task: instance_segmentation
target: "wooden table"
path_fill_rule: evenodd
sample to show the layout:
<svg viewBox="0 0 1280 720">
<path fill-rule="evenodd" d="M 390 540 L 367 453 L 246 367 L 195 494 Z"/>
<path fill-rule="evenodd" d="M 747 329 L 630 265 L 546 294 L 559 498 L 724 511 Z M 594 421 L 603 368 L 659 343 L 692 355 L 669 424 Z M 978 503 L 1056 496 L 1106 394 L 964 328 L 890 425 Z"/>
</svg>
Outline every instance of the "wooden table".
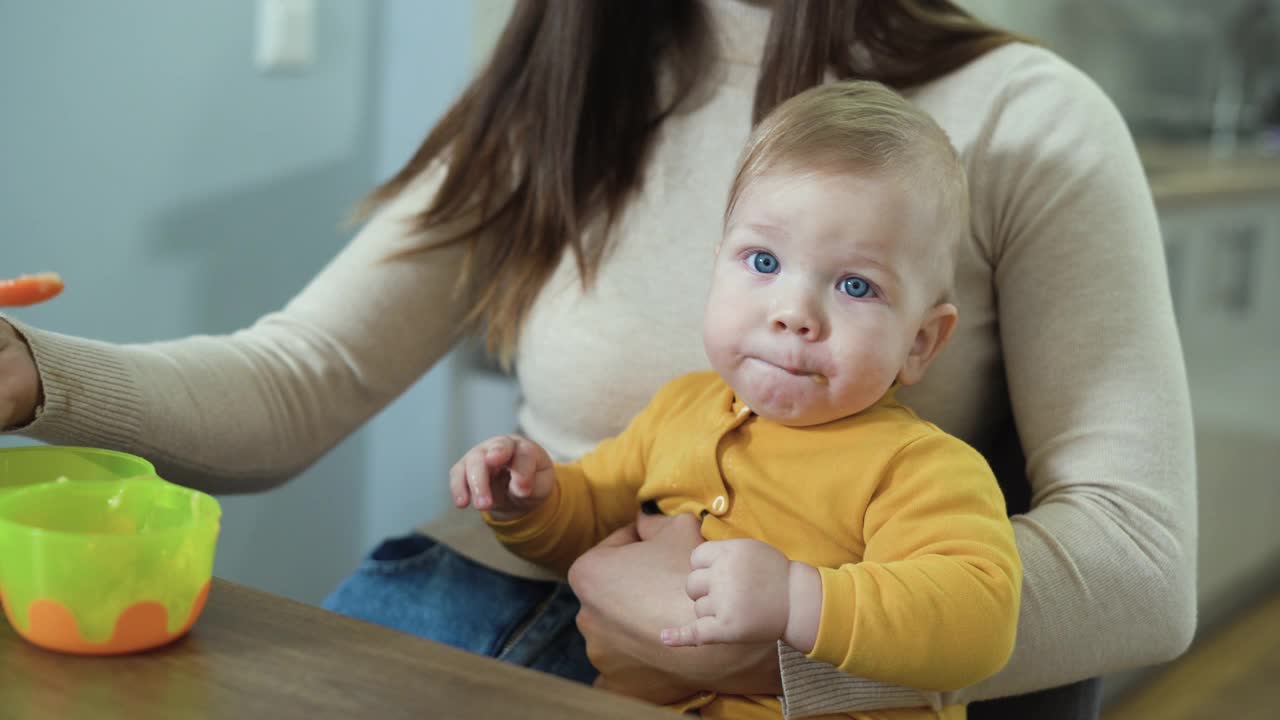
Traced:
<svg viewBox="0 0 1280 720">
<path fill-rule="evenodd" d="M 357 620 L 215 579 L 205 611 L 189 636 L 154 652 L 115 658 L 84 658 L 51 653 L 24 642 L 0 619 L 0 718 L 28 720 L 187 718 L 269 718 L 277 720 L 325 718 L 456 718 L 540 720 L 580 718 L 670 719 L 670 712 L 526 669 L 508 665 Z"/>
</svg>

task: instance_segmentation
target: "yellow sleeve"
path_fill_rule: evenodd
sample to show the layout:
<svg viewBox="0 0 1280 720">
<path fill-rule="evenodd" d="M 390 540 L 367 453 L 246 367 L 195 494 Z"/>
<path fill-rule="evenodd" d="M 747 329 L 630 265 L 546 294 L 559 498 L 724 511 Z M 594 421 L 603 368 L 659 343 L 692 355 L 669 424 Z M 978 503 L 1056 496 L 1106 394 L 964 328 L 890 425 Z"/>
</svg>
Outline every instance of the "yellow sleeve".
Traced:
<svg viewBox="0 0 1280 720">
<path fill-rule="evenodd" d="M 835 569 L 821 568 L 823 602 L 818 637 L 810 657 L 835 665 L 844 672 L 902 686 L 945 691 L 967 687 L 1001 670 L 1012 652 L 1020 603 L 1021 565 L 998 483 L 982 456 L 956 438 L 939 433 L 911 442 L 892 459 L 864 516 L 865 560 Z"/>
<path fill-rule="evenodd" d="M 503 522 L 495 521 L 486 513 L 485 518 L 503 544 L 521 557 L 564 574 L 576 559 L 613 531 L 633 521 L 639 508 L 637 494 L 645 479 L 648 454 L 660 421 L 669 414 L 689 388 L 689 381 L 676 380 L 664 387 L 621 434 L 605 440 L 576 462 L 556 465 L 556 490 L 543 505 L 521 518 Z"/>
</svg>

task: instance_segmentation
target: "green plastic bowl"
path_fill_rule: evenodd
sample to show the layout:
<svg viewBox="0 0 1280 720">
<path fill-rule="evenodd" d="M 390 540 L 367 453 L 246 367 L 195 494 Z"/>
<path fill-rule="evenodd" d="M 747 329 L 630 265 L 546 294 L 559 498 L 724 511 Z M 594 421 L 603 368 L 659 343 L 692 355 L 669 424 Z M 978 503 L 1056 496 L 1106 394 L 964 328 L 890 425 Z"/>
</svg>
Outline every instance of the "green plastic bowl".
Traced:
<svg viewBox="0 0 1280 720">
<path fill-rule="evenodd" d="M 51 448 L 25 448 L 0 452 L 0 489 L 0 523 L 0 599 L 12 627 L 27 640 L 52 650 L 80 654 L 107 655 L 135 652 L 163 645 L 185 634 L 202 612 L 211 579 L 221 512 L 215 498 L 158 479 L 145 461 L 117 453 L 66 448 L 66 454 L 46 453 L 42 465 L 31 451 Z"/>
<path fill-rule="evenodd" d="M 55 482 L 63 478 L 76 481 L 115 481 L 135 477 L 156 477 L 156 471 L 151 463 L 137 456 L 114 451 L 90 448 L 47 446 L 0 449 L 0 495 L 6 491 L 32 485 Z"/>
</svg>

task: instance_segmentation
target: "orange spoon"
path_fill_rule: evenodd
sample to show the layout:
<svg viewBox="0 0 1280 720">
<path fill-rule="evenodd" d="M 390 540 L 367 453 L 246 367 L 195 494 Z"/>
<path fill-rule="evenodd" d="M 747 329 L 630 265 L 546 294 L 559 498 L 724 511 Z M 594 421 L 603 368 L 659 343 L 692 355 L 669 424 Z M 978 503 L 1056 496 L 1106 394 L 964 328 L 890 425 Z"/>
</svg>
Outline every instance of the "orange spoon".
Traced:
<svg viewBox="0 0 1280 720">
<path fill-rule="evenodd" d="M 24 275 L 14 279 L 0 280 L 0 307 L 13 307 L 33 305 L 51 299 L 60 293 L 64 287 L 63 279 L 56 273 L 39 273 L 41 274 Z"/>
</svg>

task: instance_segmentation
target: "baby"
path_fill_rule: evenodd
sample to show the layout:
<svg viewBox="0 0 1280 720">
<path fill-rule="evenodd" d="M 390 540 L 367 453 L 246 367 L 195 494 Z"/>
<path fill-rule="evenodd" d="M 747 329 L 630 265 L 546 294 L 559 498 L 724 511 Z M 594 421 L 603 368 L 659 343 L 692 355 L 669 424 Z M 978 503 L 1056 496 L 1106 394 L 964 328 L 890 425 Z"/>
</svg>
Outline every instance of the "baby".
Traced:
<svg viewBox="0 0 1280 720">
<path fill-rule="evenodd" d="M 450 471 L 454 503 L 481 509 L 503 543 L 522 557 L 561 571 L 610 532 L 631 522 L 642 503 L 655 504 L 664 514 L 696 513 L 706 541 L 692 553 L 687 587 L 696 620 L 662 631 L 660 641 L 672 646 L 780 641 L 851 674 L 916 688 L 947 690 L 974 684 L 1002 668 L 1012 650 L 1020 597 L 1021 568 L 1000 490 L 988 465 L 975 450 L 917 416 L 894 398 L 897 387 L 919 382 L 947 342 L 958 318 L 950 299 L 955 252 L 969 229 L 965 173 L 946 136 L 933 120 L 894 92 L 873 82 L 842 82 L 811 89 L 780 105 L 754 130 L 731 188 L 705 315 L 704 346 L 713 370 L 679 377 L 663 387 L 627 428 L 574 463 L 555 464 L 539 445 L 517 436 L 496 437 L 473 448 Z M 782 717 L 777 698 L 703 693 L 677 707 L 709 717 Z M 963 706 L 902 712 L 894 717 L 964 717 Z"/>
</svg>

